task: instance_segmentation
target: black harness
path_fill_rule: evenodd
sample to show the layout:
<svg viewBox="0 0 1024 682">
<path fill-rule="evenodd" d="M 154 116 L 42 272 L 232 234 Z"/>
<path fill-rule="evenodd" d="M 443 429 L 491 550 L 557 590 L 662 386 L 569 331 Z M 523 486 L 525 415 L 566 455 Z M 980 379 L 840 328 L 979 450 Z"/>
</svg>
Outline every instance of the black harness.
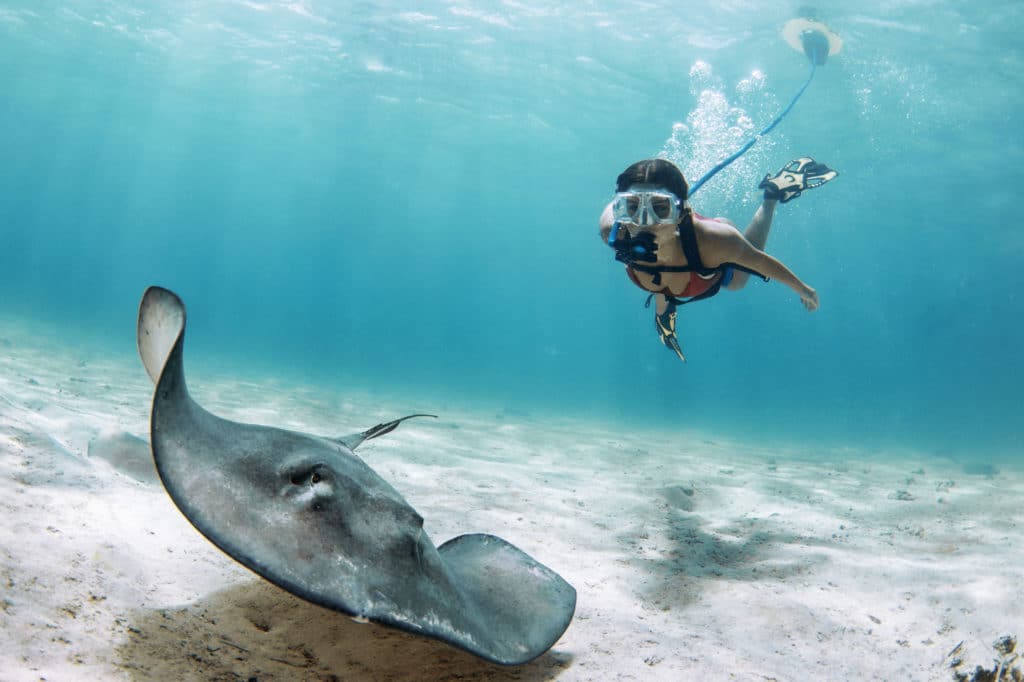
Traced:
<svg viewBox="0 0 1024 682">
<path fill-rule="evenodd" d="M 701 259 L 697 245 L 691 209 L 687 208 L 677 230 L 680 244 L 687 261 L 687 265 L 674 266 L 666 265 L 651 265 L 657 262 L 657 244 L 652 233 L 645 231 L 633 237 L 617 223 L 613 226 L 613 239 L 608 242 L 615 250 L 615 259 L 637 271 L 653 275 L 653 285 L 661 285 L 661 273 L 690 272 L 705 279 L 717 274 L 721 274 L 709 289 L 693 297 L 682 299 L 666 294 L 662 294 L 675 306 L 709 298 L 718 293 L 721 288 L 725 271 L 729 268 L 737 269 L 757 276 L 768 282 L 768 277 L 747 267 L 734 263 L 723 263 L 713 268 L 706 267 Z M 651 302 L 648 296 L 647 306 Z"/>
</svg>

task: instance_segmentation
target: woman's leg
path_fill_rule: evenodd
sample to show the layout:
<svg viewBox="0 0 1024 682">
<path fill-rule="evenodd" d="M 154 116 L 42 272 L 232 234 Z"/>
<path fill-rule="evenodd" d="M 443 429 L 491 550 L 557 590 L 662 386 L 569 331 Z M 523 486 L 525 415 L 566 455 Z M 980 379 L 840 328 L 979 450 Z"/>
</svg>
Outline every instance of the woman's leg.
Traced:
<svg viewBox="0 0 1024 682">
<path fill-rule="evenodd" d="M 744 232 L 744 236 L 755 248 L 764 251 L 770 231 L 777 201 L 765 199 L 757 210 Z M 735 291 L 744 287 L 751 274 L 735 268 L 731 282 L 725 286 L 726 289 Z"/>
</svg>

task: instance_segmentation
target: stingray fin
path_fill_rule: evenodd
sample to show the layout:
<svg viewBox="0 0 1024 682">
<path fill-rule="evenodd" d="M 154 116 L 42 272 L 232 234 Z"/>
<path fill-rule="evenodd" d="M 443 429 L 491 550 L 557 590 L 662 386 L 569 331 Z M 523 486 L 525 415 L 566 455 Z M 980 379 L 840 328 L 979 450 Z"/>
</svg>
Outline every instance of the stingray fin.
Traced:
<svg viewBox="0 0 1024 682">
<path fill-rule="evenodd" d="M 363 442 L 391 432 L 402 422 L 409 419 L 419 417 L 428 417 L 437 418 L 437 415 L 427 414 L 413 414 L 384 423 L 378 424 L 362 432 L 332 439 L 354 451 Z"/>
<path fill-rule="evenodd" d="M 482 626 L 490 641 L 475 653 L 500 664 L 522 664 L 537 657 L 554 645 L 568 627 L 574 614 L 577 596 L 574 588 L 555 572 L 503 539 L 489 534 L 468 534 L 453 538 L 438 547 L 438 552 L 474 608 L 482 617 Z"/>
<path fill-rule="evenodd" d="M 184 330 L 186 317 L 184 304 L 178 296 L 169 290 L 156 286 L 150 286 L 146 290 L 140 303 L 137 327 L 137 344 L 140 357 L 147 372 L 154 384 L 158 383 L 160 376 L 172 350 Z"/>
</svg>

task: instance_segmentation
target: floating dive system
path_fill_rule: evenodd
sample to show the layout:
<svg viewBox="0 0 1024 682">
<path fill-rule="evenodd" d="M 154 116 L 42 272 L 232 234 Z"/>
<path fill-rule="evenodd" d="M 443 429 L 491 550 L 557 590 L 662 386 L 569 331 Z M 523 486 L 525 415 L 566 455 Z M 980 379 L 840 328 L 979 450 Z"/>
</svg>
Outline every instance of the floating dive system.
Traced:
<svg viewBox="0 0 1024 682">
<path fill-rule="evenodd" d="M 810 19 L 801 18 L 791 20 L 784 25 L 782 35 L 788 44 L 796 50 L 805 53 L 813 66 L 821 66 L 825 64 L 829 56 L 833 56 L 839 53 L 843 45 L 841 38 L 824 24 Z"/>
<path fill-rule="evenodd" d="M 825 64 L 829 56 L 833 56 L 839 53 L 843 45 L 841 38 L 824 24 L 809 18 L 800 18 L 787 21 L 781 33 L 788 44 L 798 51 L 804 53 L 810 64 L 810 71 L 806 80 L 785 108 L 764 128 L 750 139 L 734 153 L 717 164 L 694 183 L 688 191 L 691 197 L 702 185 L 745 153 L 762 137 L 775 128 L 793 107 L 809 85 L 815 73 L 816 68 Z"/>
</svg>

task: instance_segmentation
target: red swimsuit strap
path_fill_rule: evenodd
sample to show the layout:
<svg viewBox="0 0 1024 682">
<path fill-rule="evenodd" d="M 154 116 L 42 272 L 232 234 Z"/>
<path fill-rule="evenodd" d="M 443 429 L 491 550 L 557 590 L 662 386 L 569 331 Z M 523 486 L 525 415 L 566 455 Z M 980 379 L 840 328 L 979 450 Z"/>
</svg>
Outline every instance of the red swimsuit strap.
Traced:
<svg viewBox="0 0 1024 682">
<path fill-rule="evenodd" d="M 627 264 L 626 269 L 627 274 L 632 282 L 637 286 L 646 292 L 662 294 L 667 296 L 680 297 L 691 297 L 699 295 L 710 289 L 717 279 L 721 277 L 720 272 L 709 278 L 700 277 L 696 272 L 690 273 L 690 278 L 683 292 L 679 294 L 674 294 L 666 287 L 653 292 L 642 285 L 638 278 L 634 269 Z"/>
</svg>

